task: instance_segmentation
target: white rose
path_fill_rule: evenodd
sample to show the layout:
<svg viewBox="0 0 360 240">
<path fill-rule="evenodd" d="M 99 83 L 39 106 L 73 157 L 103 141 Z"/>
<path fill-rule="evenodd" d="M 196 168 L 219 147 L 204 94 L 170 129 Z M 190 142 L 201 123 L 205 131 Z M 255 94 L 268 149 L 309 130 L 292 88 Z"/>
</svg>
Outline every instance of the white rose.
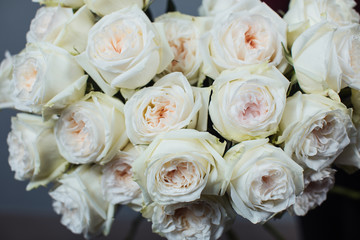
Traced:
<svg viewBox="0 0 360 240">
<path fill-rule="evenodd" d="M 346 85 L 347 85 L 360 91 L 360 57 L 359 59 L 360 53 L 360 24 L 354 24 L 345 27 L 341 27 L 336 30 L 334 38 L 337 50 L 338 57 L 340 66 L 342 70 L 342 79 Z"/>
<path fill-rule="evenodd" d="M 65 8 L 58 6 L 56 7 L 43 7 L 38 10 L 35 17 L 31 22 L 30 29 L 27 34 L 27 42 L 34 43 L 43 41 L 52 43 L 67 50 L 68 51 L 73 54 L 77 54 L 84 51 L 86 47 L 88 34 L 89 29 L 94 25 L 95 19 L 91 12 L 85 7 L 81 8 L 74 14 L 72 8 Z"/>
<path fill-rule="evenodd" d="M 96 23 L 89 33 L 88 43 L 86 51 L 77 57 L 78 61 L 89 74 L 106 93 L 110 95 L 116 94 L 117 88 L 123 88 L 134 89 L 146 85 L 158 73 L 163 71 L 173 58 L 164 33 L 159 33 L 142 10 L 136 7 L 123 9 L 106 16 Z"/>
<path fill-rule="evenodd" d="M 240 66 L 268 62 L 270 65 L 278 67 L 281 71 L 285 70 L 286 64 L 283 54 L 283 49 L 282 44 L 286 47 L 286 23 L 269 7 L 263 3 L 247 10 L 237 11 L 229 11 L 217 16 L 213 20 L 213 26 L 210 32 L 206 34 L 202 37 L 202 43 L 200 46 L 204 60 L 204 70 L 205 74 L 212 78 L 216 78 L 223 70 L 230 69 L 234 69 Z"/>
<path fill-rule="evenodd" d="M 141 9 L 146 7 L 150 2 L 150 0 L 84 0 L 84 1 L 90 10 L 97 14 L 97 15 L 104 16 L 119 10 L 122 9 L 135 5 L 139 8 Z"/>
<path fill-rule="evenodd" d="M 58 151 L 53 131 L 54 121 L 43 122 L 41 117 L 35 115 L 25 114 L 19 114 L 11 119 L 11 130 L 8 136 L 7 141 L 9 148 L 9 162 L 11 170 L 15 172 L 15 179 L 20 180 L 26 180 L 31 179 L 26 189 L 29 190 L 36 188 L 41 185 L 44 186 L 59 176 L 65 171 L 68 164 L 61 156 Z"/>
<path fill-rule="evenodd" d="M 125 131 L 125 122 L 123 108 L 123 103 L 116 99 L 98 92 L 91 92 L 82 100 L 71 105 L 63 111 L 55 126 L 55 134 L 57 142 L 61 155 L 68 161 L 75 164 L 80 164 L 96 162 L 106 163 L 114 157 L 118 150 L 124 147 L 128 141 Z"/>
<path fill-rule="evenodd" d="M 184 239 L 191 240 L 202 240 L 219 239 L 224 231 L 231 226 L 235 219 L 236 215 L 226 199 L 212 196 L 205 196 L 200 199 L 192 202 L 183 203 L 179 203 L 171 205 L 157 205 L 153 204 L 145 208 L 143 215 L 152 221 L 152 230 L 160 235 L 169 239 L 180 240 Z"/>
<path fill-rule="evenodd" d="M 83 233 L 85 238 L 95 237 L 103 232 L 105 235 L 109 232 L 113 216 L 114 218 L 114 206 L 103 199 L 101 192 L 101 167 L 97 165 L 81 165 L 70 173 L 63 175 L 55 189 L 49 193 L 53 200 L 53 207 L 56 213 L 62 215 L 61 219 L 61 223 L 74 233 L 79 234 Z"/>
<path fill-rule="evenodd" d="M 135 180 L 140 186 L 143 192 L 145 202 L 149 203 L 153 201 L 159 204 L 170 204 L 182 202 L 189 202 L 200 198 L 201 193 L 214 195 L 223 194 L 224 190 L 224 175 L 225 163 L 222 157 L 225 149 L 225 143 L 220 143 L 217 138 L 206 132 L 200 132 L 190 129 L 182 129 L 157 136 L 141 156 L 134 161 L 133 168 Z"/>
<path fill-rule="evenodd" d="M 288 12 L 284 15 L 284 19 L 288 24 L 288 37 L 289 45 L 293 45 L 292 44 L 300 34 L 310 27 L 319 23 L 324 20 L 326 20 L 341 26 L 359 22 L 360 17 L 354 8 L 357 3 L 353 0 L 291 0 L 289 6 Z"/>
<path fill-rule="evenodd" d="M 335 174 L 336 170 L 330 168 L 326 168 L 318 172 L 315 172 L 309 169 L 304 172 L 304 189 L 303 193 L 296 197 L 295 204 L 288 209 L 289 212 L 295 215 L 300 216 L 305 216 L 309 210 L 313 209 L 316 207 L 321 205 L 326 199 L 328 191 L 334 186 L 335 180 Z"/>
<path fill-rule="evenodd" d="M 33 2 L 37 2 L 41 4 L 45 4 L 47 6 L 57 6 L 59 5 L 63 7 L 70 7 L 75 9 L 80 8 L 83 4 L 84 6 L 84 1 L 82 0 L 32 0 Z"/>
<path fill-rule="evenodd" d="M 0 109 L 3 108 L 13 107 L 12 92 L 12 87 L 11 82 L 12 78 L 13 66 L 13 58 L 7 50 L 5 53 L 5 59 L 1 62 L 0 67 Z"/>
<path fill-rule="evenodd" d="M 87 76 L 84 76 L 84 72 L 71 55 L 63 49 L 47 43 L 31 44 L 27 45 L 26 49 L 16 56 L 15 55 L 14 64 L 12 84 L 14 89 L 13 94 L 16 108 L 20 110 L 41 113 L 41 111 L 51 111 L 61 110 L 71 103 L 83 97 L 85 91 Z"/>
<path fill-rule="evenodd" d="M 37 10 L 35 17 L 31 22 L 30 29 L 26 36 L 28 42 L 36 42 L 41 41 L 54 42 L 56 38 L 66 23 L 73 15 L 73 11 L 71 8 L 53 7 L 42 7 Z"/>
<path fill-rule="evenodd" d="M 287 89 L 289 85 L 289 81 L 274 67 L 269 67 L 265 65 L 250 67 L 245 67 L 239 68 L 233 71 L 225 71 L 221 73 L 219 77 L 215 79 L 213 86 L 213 94 L 211 98 L 209 109 L 209 113 L 215 129 L 224 137 L 229 140 L 238 142 L 246 140 L 266 137 L 273 134 L 277 131 L 282 115 L 285 106 Z"/>
<path fill-rule="evenodd" d="M 188 15 L 181 14 L 178 12 L 173 12 L 162 15 L 154 20 L 163 23 L 164 30 L 168 42 L 175 58 L 172 61 L 166 68 L 163 74 L 174 72 L 182 72 L 192 85 L 198 81 L 202 80 L 204 77 L 201 71 L 202 59 L 199 49 L 200 42 L 199 42 L 201 34 L 205 31 L 204 21 L 200 18 L 193 17 Z"/>
<path fill-rule="evenodd" d="M 249 9 L 256 5 L 260 3 L 260 1 L 258 0 L 202 0 L 201 6 L 200 6 L 198 11 L 200 16 L 215 16 L 224 12 L 230 9 L 243 10 Z"/>
<path fill-rule="evenodd" d="M 228 162 L 228 166 L 232 172 L 228 175 L 230 184 L 227 191 L 230 197 L 231 204 L 237 213 L 253 223 L 265 222 L 278 213 L 286 209 L 295 202 L 295 197 L 303 191 L 304 184 L 303 175 L 303 169 L 297 164 L 279 148 L 273 146 L 265 139 L 257 140 L 245 141 L 234 146 L 225 154 L 224 158 Z"/>
<path fill-rule="evenodd" d="M 342 88 L 346 87 L 346 83 L 359 88 L 357 81 L 358 74 L 359 62 L 356 57 L 356 47 L 358 43 L 357 37 L 351 34 L 358 27 L 350 28 L 340 28 L 328 22 L 324 21 L 311 27 L 301 34 L 295 41 L 292 47 L 292 55 L 295 72 L 299 84 L 302 90 L 307 93 L 320 93 L 332 90 L 338 93 Z M 344 32 L 350 32 L 349 35 Z"/>
<path fill-rule="evenodd" d="M 134 161 L 144 150 L 144 148 L 139 146 L 133 146 L 130 142 L 123 150 L 118 152 L 111 161 L 104 165 L 102 172 L 102 191 L 105 199 L 113 204 L 123 204 L 128 205 L 135 209 L 139 211 L 142 206 L 142 195 L 141 190 L 138 184 L 133 180 L 133 176 L 132 165 Z"/>
<path fill-rule="evenodd" d="M 316 171 L 320 170 L 331 165 L 337 157 L 351 141 L 356 132 L 351 120 L 351 111 L 343 104 L 320 95 L 314 94 L 302 94 L 299 92 L 288 98 L 282 120 L 279 126 L 280 130 L 279 134 L 278 143 L 283 143 L 285 152 L 301 165 L 312 169 Z"/>
<path fill-rule="evenodd" d="M 207 106 L 210 93 L 210 89 L 192 88 L 185 77 L 181 73 L 178 72 L 167 75 L 159 80 L 151 87 L 144 88 L 135 93 L 126 103 L 124 108 L 127 134 L 132 143 L 137 144 L 149 144 L 158 134 L 187 127 L 188 128 L 195 128 L 202 123 L 204 130 L 207 124 L 207 118 L 199 119 L 200 111 L 207 113 Z"/>
</svg>

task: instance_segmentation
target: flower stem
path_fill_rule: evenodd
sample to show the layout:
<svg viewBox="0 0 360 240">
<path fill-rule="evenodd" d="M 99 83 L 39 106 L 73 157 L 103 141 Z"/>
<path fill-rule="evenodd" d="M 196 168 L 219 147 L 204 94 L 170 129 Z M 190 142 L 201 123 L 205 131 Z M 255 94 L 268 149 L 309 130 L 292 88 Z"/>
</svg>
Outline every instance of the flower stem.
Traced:
<svg viewBox="0 0 360 240">
<path fill-rule="evenodd" d="M 131 225 L 131 227 L 125 239 L 126 240 L 133 240 L 136 234 L 138 228 L 140 224 L 143 219 L 142 215 L 140 213 L 133 221 Z"/>
<path fill-rule="evenodd" d="M 354 200 L 360 200 L 360 192 L 341 186 L 337 185 L 330 190 L 331 193 L 333 193 L 347 197 Z"/>
<path fill-rule="evenodd" d="M 277 229 L 273 227 L 270 223 L 266 222 L 267 223 L 263 224 L 263 227 L 277 240 L 285 240 L 285 238 L 281 235 Z"/>
</svg>

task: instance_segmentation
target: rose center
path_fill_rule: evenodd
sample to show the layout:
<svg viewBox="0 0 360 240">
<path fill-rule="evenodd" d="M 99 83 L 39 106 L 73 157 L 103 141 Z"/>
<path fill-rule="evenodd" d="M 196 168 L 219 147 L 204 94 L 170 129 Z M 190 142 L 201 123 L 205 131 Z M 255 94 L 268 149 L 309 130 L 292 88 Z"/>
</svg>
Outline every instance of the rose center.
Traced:
<svg viewBox="0 0 360 240">
<path fill-rule="evenodd" d="M 190 187 L 193 183 L 195 168 L 195 167 L 192 163 L 188 162 L 181 162 L 173 166 L 173 165 L 164 169 L 162 174 L 164 183 L 169 187 L 174 188 L 186 188 Z"/>
<path fill-rule="evenodd" d="M 20 66 L 19 70 L 17 74 L 19 79 L 18 86 L 19 89 L 23 89 L 27 91 L 27 92 L 31 92 L 35 83 L 37 77 L 38 71 L 36 67 L 35 60 L 29 59 L 24 65 Z"/>
<path fill-rule="evenodd" d="M 116 170 L 115 173 L 115 174 L 117 181 L 122 182 L 126 181 L 132 178 L 131 166 L 127 164 L 122 164 L 121 168 Z"/>
<path fill-rule="evenodd" d="M 253 32 L 251 27 L 249 25 L 249 29 L 245 32 L 245 43 L 247 44 L 248 48 L 253 49 L 257 47 L 257 40 L 254 32 Z"/>
<path fill-rule="evenodd" d="M 163 97 L 153 98 L 152 100 L 144 111 L 143 113 L 143 117 L 146 122 L 150 127 L 155 128 L 164 128 L 166 125 L 166 120 L 171 118 L 174 113 L 175 113 L 176 103 L 171 102 L 170 100 Z"/>
<path fill-rule="evenodd" d="M 230 111 L 237 121 L 242 125 L 247 125 L 251 124 L 252 125 L 257 124 L 265 120 L 270 110 L 269 103 L 265 99 L 262 93 L 261 95 L 262 89 L 256 89 L 248 91 L 244 91 L 244 88 L 237 92 L 241 92 L 240 95 L 235 96 L 232 102 L 232 106 L 230 107 Z"/>
</svg>

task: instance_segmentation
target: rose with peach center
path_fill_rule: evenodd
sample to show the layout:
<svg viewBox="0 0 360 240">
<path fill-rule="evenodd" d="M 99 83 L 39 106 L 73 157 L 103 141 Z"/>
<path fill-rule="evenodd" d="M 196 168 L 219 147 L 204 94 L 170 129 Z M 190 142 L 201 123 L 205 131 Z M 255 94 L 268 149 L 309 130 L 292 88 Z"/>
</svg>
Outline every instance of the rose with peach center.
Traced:
<svg viewBox="0 0 360 240">
<path fill-rule="evenodd" d="M 276 132 L 285 106 L 286 96 L 286 91 L 289 84 L 285 77 L 274 67 L 269 67 L 265 65 L 255 65 L 257 66 L 239 68 L 233 71 L 225 71 L 214 81 L 214 91 L 210 102 L 209 113 L 215 129 L 224 137 L 229 140 L 240 142 L 240 141 L 259 138 L 266 137 Z"/>
<path fill-rule="evenodd" d="M 145 203 L 148 204 L 152 202 L 159 204 L 168 204 L 193 201 L 200 198 L 201 194 L 205 193 L 213 195 L 223 194 L 226 187 L 223 180 L 226 173 L 219 169 L 225 169 L 225 163 L 221 155 L 223 154 L 225 145 L 219 142 L 218 139 L 206 132 L 200 132 L 190 129 L 180 129 L 182 130 L 172 131 L 165 134 L 158 135 L 151 143 L 142 155 L 136 159 L 133 165 L 134 176 L 136 181 L 140 186 L 143 192 Z"/>
</svg>

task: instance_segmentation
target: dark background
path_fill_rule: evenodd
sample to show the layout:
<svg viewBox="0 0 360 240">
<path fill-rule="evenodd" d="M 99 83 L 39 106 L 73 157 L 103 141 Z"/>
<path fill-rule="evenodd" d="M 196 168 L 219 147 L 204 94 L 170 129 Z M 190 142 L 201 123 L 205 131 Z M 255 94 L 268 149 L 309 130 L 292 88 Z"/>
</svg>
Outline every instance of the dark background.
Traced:
<svg viewBox="0 0 360 240">
<path fill-rule="evenodd" d="M 48 194 L 48 188 L 41 188 L 28 192 L 25 189 L 27 182 L 22 182 L 15 180 L 8 164 L 8 153 L 6 140 L 8 132 L 10 131 L 10 118 L 17 113 L 13 110 L 6 109 L 0 111 L 0 119 L 1 123 L 0 134 L 0 233 L 0 239 L 41 239 L 82 239 L 82 237 L 73 234 L 60 224 L 60 217 L 55 214 L 51 205 L 51 200 Z M 9 50 L 11 54 L 16 54 L 24 48 L 26 40 L 25 35 L 29 28 L 30 22 L 39 6 L 37 3 L 32 3 L 31 0 L 0 0 L 0 60 L 2 59 L 6 50 Z M 259 225 L 254 225 L 239 217 L 236 221 L 234 228 L 240 239 L 271 239 L 270 235 Z M 127 208 L 123 208 L 118 215 L 110 235 L 107 239 L 124 239 L 131 224 L 136 214 Z M 287 239 L 300 239 L 300 233 L 296 219 L 286 214 L 281 220 L 271 220 L 275 227 L 278 228 Z M 174 0 L 176 7 L 180 12 L 192 15 L 197 15 L 197 10 L 201 2 L 200 0 Z M 152 234 L 150 225 L 143 220 L 139 232 L 136 239 L 160 239 L 156 234 Z M 155 0 L 151 8 L 154 16 L 158 16 L 165 11 L 166 0 Z M 285 12 L 288 4 L 287 0 L 270 1 L 266 1 L 275 11 L 280 9 Z"/>
</svg>

